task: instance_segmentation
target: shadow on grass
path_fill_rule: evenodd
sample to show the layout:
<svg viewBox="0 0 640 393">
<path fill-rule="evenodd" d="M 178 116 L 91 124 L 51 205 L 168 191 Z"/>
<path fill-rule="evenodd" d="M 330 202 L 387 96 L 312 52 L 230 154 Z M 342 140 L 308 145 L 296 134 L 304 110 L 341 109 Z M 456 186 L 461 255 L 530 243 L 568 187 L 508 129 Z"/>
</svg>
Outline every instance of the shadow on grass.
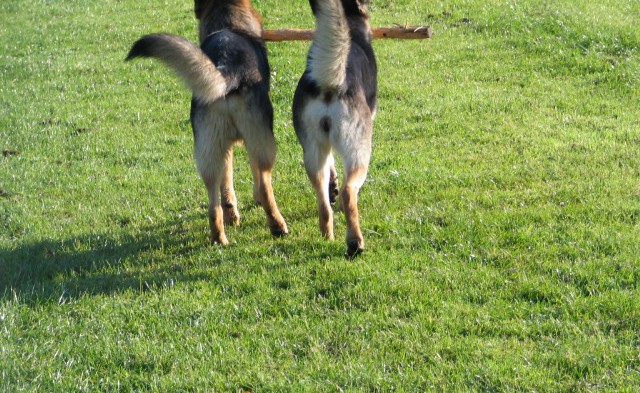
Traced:
<svg viewBox="0 0 640 393">
<path fill-rule="evenodd" d="M 62 297 L 118 293 L 130 290 L 146 291 L 173 285 L 174 280 L 198 280 L 207 278 L 184 272 L 184 263 L 175 262 L 204 247 L 210 247 L 203 236 L 203 240 L 194 239 L 195 234 L 184 227 L 191 221 L 203 219 L 198 216 L 150 226 L 132 231 L 124 229 L 103 233 L 94 233 L 63 239 L 48 239 L 36 242 L 21 244 L 11 249 L 0 249 L 0 297 L 13 296 L 27 303 L 61 301 Z M 214 259 L 209 262 L 214 265 L 220 262 Z"/>
<path fill-rule="evenodd" d="M 254 225 L 243 224 L 242 233 L 232 234 L 239 242 L 223 249 L 209 244 L 206 231 L 195 229 L 207 219 L 198 213 L 188 217 L 135 229 L 125 227 L 99 233 L 95 232 L 73 237 L 43 240 L 35 242 L 23 242 L 12 248 L 0 248 L 0 298 L 14 297 L 24 304 L 35 304 L 58 303 L 77 297 L 117 294 L 129 291 L 153 291 L 171 287 L 176 283 L 207 281 L 215 280 L 218 275 L 216 268 L 224 264 L 223 271 L 228 272 L 240 264 L 250 269 L 251 274 L 262 274 L 266 271 L 279 270 L 285 265 L 324 263 L 333 260 L 341 263 L 345 260 L 342 242 L 327 242 L 322 238 L 284 239 L 273 239 L 260 221 Z M 257 237 L 262 237 L 260 241 L 255 241 Z"/>
</svg>

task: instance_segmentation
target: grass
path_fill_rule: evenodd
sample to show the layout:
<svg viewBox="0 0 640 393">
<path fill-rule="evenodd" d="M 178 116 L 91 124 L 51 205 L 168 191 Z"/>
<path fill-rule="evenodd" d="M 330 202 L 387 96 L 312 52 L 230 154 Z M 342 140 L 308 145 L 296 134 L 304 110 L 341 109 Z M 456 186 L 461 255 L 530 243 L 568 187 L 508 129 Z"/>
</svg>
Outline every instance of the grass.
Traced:
<svg viewBox="0 0 640 393">
<path fill-rule="evenodd" d="M 307 43 L 269 43 L 278 161 L 274 175 L 276 195 L 292 234 L 284 239 L 271 239 L 262 211 L 251 204 L 251 176 L 243 149 L 237 149 L 236 182 L 243 224 L 228 231 L 232 246 L 224 249 L 207 245 L 206 193 L 193 165 L 188 93 L 168 70 L 150 61 L 123 63 L 130 44 L 142 34 L 164 30 L 197 40 L 190 1 L 15 1 L 0 4 L 0 246 L 0 391 L 558 391 L 634 391 L 640 383 L 640 119 L 639 3 L 623 0 L 546 2 L 373 0 L 373 25 L 430 23 L 436 33 L 430 42 L 376 41 L 380 73 L 380 105 L 374 133 L 374 157 L 360 201 L 367 252 L 353 261 L 343 258 L 344 216 L 336 214 L 336 243 L 323 242 L 316 227 L 315 203 L 289 117 L 292 93 L 304 66 Z M 255 0 L 268 28 L 314 26 L 305 1 Z"/>
</svg>

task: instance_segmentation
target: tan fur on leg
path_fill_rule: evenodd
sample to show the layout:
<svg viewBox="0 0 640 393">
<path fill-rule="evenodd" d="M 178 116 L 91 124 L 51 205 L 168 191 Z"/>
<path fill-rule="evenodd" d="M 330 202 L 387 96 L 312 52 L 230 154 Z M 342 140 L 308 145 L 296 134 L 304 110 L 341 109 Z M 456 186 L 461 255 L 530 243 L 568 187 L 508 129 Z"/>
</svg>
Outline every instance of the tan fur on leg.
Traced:
<svg viewBox="0 0 640 393">
<path fill-rule="evenodd" d="M 317 199 L 319 220 L 319 226 L 322 236 L 329 240 L 334 240 L 333 221 L 333 212 L 330 205 L 326 174 L 321 171 L 315 174 L 311 173 L 308 173 L 309 178 L 315 190 Z"/>
<path fill-rule="evenodd" d="M 251 168 L 253 180 L 253 198 L 254 202 L 258 205 L 262 205 L 263 204 L 261 199 L 260 186 L 260 171 L 258 167 L 255 163 L 251 162 Z"/>
<path fill-rule="evenodd" d="M 211 231 L 210 240 L 212 244 L 229 245 L 224 229 L 223 220 L 223 214 L 222 209 L 220 205 L 215 205 L 211 204 L 209 207 L 209 220 Z"/>
<path fill-rule="evenodd" d="M 228 245 L 228 241 L 225 233 L 224 226 L 223 212 L 220 203 L 219 187 L 220 187 L 219 177 L 214 175 L 211 177 L 203 178 L 206 186 L 208 190 L 209 202 L 208 214 L 211 233 L 210 236 L 210 240 L 212 244 Z"/>
<path fill-rule="evenodd" d="M 282 236 L 288 234 L 288 228 L 276 204 L 271 181 L 271 170 L 262 169 L 259 173 L 259 186 L 258 188 L 259 198 L 266 214 L 269 227 L 273 236 Z"/>
<path fill-rule="evenodd" d="M 240 222 L 240 217 L 237 206 L 237 201 L 233 184 L 233 146 L 228 151 L 225 157 L 225 169 L 223 176 L 221 187 L 222 206 L 224 218 L 224 224 L 237 226 Z"/>
<path fill-rule="evenodd" d="M 348 256 L 355 256 L 361 253 L 364 249 L 364 242 L 359 223 L 358 196 L 359 188 L 363 182 L 367 172 L 367 168 L 359 168 L 348 173 L 345 184 L 340 193 L 340 197 L 347 224 L 347 230 L 346 239 Z"/>
<path fill-rule="evenodd" d="M 282 236 L 289 233 L 286 223 L 277 206 L 272 185 L 272 171 L 276 158 L 276 146 L 272 131 L 269 129 L 265 129 L 263 124 L 258 124 L 251 122 L 245 117 L 240 116 L 234 120 L 236 124 L 244 124 L 243 130 L 258 130 L 262 127 L 262 132 L 243 133 L 244 140 L 250 162 L 252 173 L 254 179 L 253 192 L 253 196 L 255 201 L 262 206 L 267 216 L 267 220 L 272 236 Z"/>
</svg>

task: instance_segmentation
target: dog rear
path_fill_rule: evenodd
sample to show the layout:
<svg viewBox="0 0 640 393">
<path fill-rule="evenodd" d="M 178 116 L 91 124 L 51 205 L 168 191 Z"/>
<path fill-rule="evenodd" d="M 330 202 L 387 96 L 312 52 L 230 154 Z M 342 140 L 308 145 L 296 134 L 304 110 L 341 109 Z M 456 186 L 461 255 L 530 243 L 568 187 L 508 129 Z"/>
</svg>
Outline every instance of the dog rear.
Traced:
<svg viewBox="0 0 640 393">
<path fill-rule="evenodd" d="M 266 50 L 262 37 L 261 18 L 248 0 L 196 0 L 194 10 L 199 23 L 200 47 L 181 37 L 169 34 L 152 34 L 143 37 L 133 45 L 126 60 L 142 57 L 150 57 L 158 59 L 175 71 L 193 92 L 191 119 L 194 135 L 196 164 L 207 189 L 209 198 L 209 216 L 212 243 L 228 244 L 223 225 L 236 225 L 240 222 L 233 182 L 232 162 L 234 144 L 243 140 L 247 149 L 254 179 L 254 200 L 262 205 L 266 213 L 269 227 L 275 237 L 289 232 L 276 204 L 271 183 L 271 171 L 275 161 L 276 147 L 273 132 L 273 109 L 269 96 L 269 67 Z"/>
<path fill-rule="evenodd" d="M 334 150 L 342 157 L 344 164 L 344 183 L 339 192 L 339 200 L 347 221 L 347 254 L 352 257 L 364 250 L 364 240 L 360 229 L 357 196 L 366 178 L 371 154 L 373 123 L 377 102 L 377 66 L 371 42 L 372 38 L 366 0 L 309 0 L 316 19 L 316 34 L 308 55 L 307 67 L 298 84 L 294 98 L 293 109 L 294 128 L 304 151 L 305 168 L 316 193 L 318 204 L 320 231 L 326 238 L 333 239 L 333 213 L 331 207 L 332 192 L 338 187 L 332 152 Z"/>
</svg>

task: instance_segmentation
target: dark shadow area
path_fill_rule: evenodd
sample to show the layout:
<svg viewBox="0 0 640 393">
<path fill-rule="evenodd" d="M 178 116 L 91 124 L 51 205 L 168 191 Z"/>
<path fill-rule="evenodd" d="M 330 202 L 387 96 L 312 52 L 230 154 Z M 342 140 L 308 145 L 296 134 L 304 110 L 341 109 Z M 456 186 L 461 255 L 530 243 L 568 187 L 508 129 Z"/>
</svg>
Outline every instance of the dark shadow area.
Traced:
<svg viewBox="0 0 640 393">
<path fill-rule="evenodd" d="M 65 239 L 49 239 L 31 243 L 25 243 L 11 249 L 0 249 L 0 297 L 15 296 L 23 303 L 62 302 L 65 297 L 117 293 L 129 290 L 147 291 L 172 286 L 174 282 L 207 279 L 184 272 L 184 264 L 174 262 L 204 247 L 211 247 L 206 240 L 206 233 L 193 233 L 184 226 L 193 220 L 203 220 L 200 215 L 140 228 L 134 232 L 126 229 L 106 233 L 93 233 Z M 221 262 L 215 260 L 210 261 L 213 266 Z M 197 235 L 202 235 L 202 239 L 196 239 Z"/>
<path fill-rule="evenodd" d="M 164 222 L 159 222 L 142 227 L 131 228 L 129 222 L 122 221 L 116 226 L 102 232 L 93 232 L 76 236 L 45 239 L 33 242 L 18 241 L 15 247 L 0 248 L 0 298 L 16 297 L 20 303 L 29 305 L 59 303 L 85 296 L 92 296 L 118 294 L 129 291 L 155 291 L 173 287 L 177 283 L 184 283 L 217 280 L 216 268 L 224 263 L 234 266 L 250 261 L 257 261 L 249 267 L 257 274 L 281 269 L 283 265 L 325 263 L 336 258 L 341 262 L 344 258 L 344 246 L 342 241 L 329 242 L 320 238 L 307 238 L 290 241 L 272 237 L 262 221 L 251 224 L 245 223 L 239 228 L 252 239 L 243 238 L 239 233 L 232 235 L 239 241 L 220 251 L 219 246 L 211 246 L 208 240 L 208 229 L 201 224 L 206 223 L 206 214 L 194 213 L 188 216 Z M 207 261 L 203 264 L 195 261 L 202 261 L 203 252 Z M 256 208 L 248 204 L 247 210 Z"/>
</svg>

